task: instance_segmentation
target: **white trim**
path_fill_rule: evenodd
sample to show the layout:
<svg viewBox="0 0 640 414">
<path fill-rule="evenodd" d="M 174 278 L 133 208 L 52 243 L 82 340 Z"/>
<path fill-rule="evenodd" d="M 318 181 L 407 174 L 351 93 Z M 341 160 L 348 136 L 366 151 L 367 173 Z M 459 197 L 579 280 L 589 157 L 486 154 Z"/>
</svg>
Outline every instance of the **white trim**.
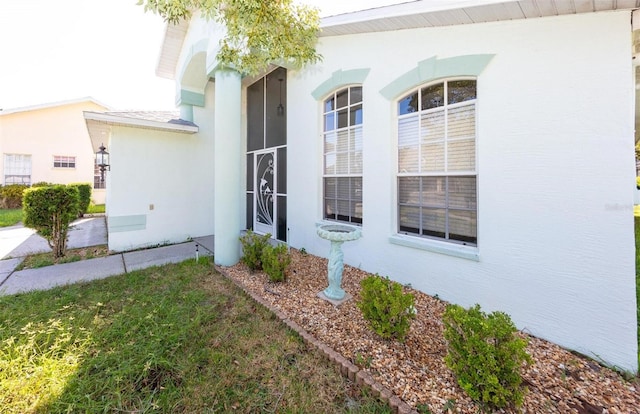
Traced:
<svg viewBox="0 0 640 414">
<path fill-rule="evenodd" d="M 474 246 L 469 246 L 443 241 L 400 234 L 396 234 L 389 237 L 389 243 L 437 253 L 457 257 L 479 262 L 480 260 L 478 247 Z"/>
<path fill-rule="evenodd" d="M 198 126 L 179 124 L 135 118 L 130 118 L 126 117 L 94 112 L 85 111 L 84 116 L 86 120 L 101 122 L 111 125 L 116 125 L 152 129 L 158 129 L 167 131 L 171 131 L 187 133 L 197 133 L 199 130 Z"/>
<path fill-rule="evenodd" d="M 39 110 L 62 106 L 71 105 L 80 103 L 89 102 L 93 103 L 102 107 L 106 110 L 111 110 L 110 107 L 98 101 L 91 97 L 83 97 L 74 99 L 40 104 L 21 107 L 7 109 L 5 110 L 0 109 L 0 116 L 23 112 Z"/>
</svg>

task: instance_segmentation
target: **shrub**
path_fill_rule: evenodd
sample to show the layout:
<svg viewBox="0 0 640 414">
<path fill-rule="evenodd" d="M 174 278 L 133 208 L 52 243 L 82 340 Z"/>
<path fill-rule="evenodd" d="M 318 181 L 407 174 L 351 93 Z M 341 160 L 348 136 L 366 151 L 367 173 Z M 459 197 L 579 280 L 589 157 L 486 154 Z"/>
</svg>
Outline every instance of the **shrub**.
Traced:
<svg viewBox="0 0 640 414">
<path fill-rule="evenodd" d="M 262 265 L 263 269 L 268 276 L 271 282 L 282 282 L 286 280 L 286 271 L 291 262 L 291 258 L 286 245 L 281 244 L 276 247 L 269 245 L 265 246 L 262 255 Z"/>
<path fill-rule="evenodd" d="M 260 270 L 262 269 L 262 261 L 263 251 L 269 244 L 269 239 L 271 238 L 271 234 L 259 235 L 250 230 L 247 230 L 246 234 L 239 239 L 242 245 L 243 255 L 240 260 L 248 266 L 251 271 Z"/>
<path fill-rule="evenodd" d="M 55 185 L 53 184 L 45 181 L 41 181 L 39 182 L 34 183 L 30 186 L 33 188 L 34 187 L 45 187 Z"/>
<path fill-rule="evenodd" d="M 52 249 L 55 259 L 65 255 L 69 223 L 77 217 L 79 196 L 77 187 L 59 185 L 31 188 L 25 191 L 23 208 L 24 216 L 24 225 L 36 230 L 38 234 L 45 238 Z"/>
<path fill-rule="evenodd" d="M 78 217 L 82 217 L 83 215 L 87 213 L 89 206 L 91 202 L 91 196 L 92 188 L 91 184 L 85 183 L 73 183 L 75 184 L 69 184 L 69 186 L 77 187 L 79 194 Z"/>
<path fill-rule="evenodd" d="M 361 300 L 356 304 L 362 312 L 365 319 L 368 320 L 373 330 L 383 338 L 388 339 L 394 338 L 400 341 L 403 341 L 410 328 L 411 320 L 415 318 L 414 296 L 409 293 L 403 293 L 402 286 L 398 283 L 382 277 L 376 275 L 365 278 L 361 282 Z"/>
<path fill-rule="evenodd" d="M 26 189 L 29 188 L 27 185 L 17 184 L 11 184 L 0 188 L 0 208 L 9 209 L 13 209 L 20 208 L 22 205 L 23 194 Z"/>
<path fill-rule="evenodd" d="M 448 305 L 443 316 L 445 338 L 448 342 L 448 352 L 445 358 L 446 364 L 454 373 L 460 386 L 472 399 L 489 408 L 503 408 L 513 404 L 518 406 L 522 404 L 526 390 L 523 386 L 520 371 L 523 364 L 531 362 L 531 358 L 526 351 L 527 341 L 516 335 L 517 329 L 507 314 L 502 312 L 494 312 L 488 315 L 481 311 L 479 304 L 467 310 L 457 305 Z"/>
</svg>

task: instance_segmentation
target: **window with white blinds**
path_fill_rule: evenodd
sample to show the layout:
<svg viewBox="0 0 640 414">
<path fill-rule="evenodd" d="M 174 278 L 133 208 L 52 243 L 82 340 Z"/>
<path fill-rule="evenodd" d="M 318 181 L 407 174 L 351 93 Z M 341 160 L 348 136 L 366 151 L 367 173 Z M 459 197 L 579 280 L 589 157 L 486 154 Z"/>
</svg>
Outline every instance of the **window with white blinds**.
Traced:
<svg viewBox="0 0 640 414">
<path fill-rule="evenodd" d="M 476 127 L 476 81 L 468 79 L 446 81 L 418 88 L 399 100 L 398 105 L 398 229 L 400 233 L 436 238 L 471 245 L 477 245 Z"/>
<path fill-rule="evenodd" d="M 362 88 L 358 86 L 352 86 L 335 92 L 324 101 L 323 115 L 324 167 L 323 181 L 324 185 L 324 210 L 323 214 L 325 219 L 334 220 L 357 224 L 362 224 L 362 117 L 363 113 L 362 98 Z"/>
</svg>

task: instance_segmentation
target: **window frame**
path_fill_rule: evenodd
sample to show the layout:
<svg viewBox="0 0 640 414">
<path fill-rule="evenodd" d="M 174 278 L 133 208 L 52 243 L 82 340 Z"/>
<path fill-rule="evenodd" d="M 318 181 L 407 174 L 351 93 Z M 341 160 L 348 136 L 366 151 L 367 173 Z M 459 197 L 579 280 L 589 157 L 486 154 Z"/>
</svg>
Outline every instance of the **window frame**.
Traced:
<svg viewBox="0 0 640 414">
<path fill-rule="evenodd" d="M 101 173 L 100 168 L 97 162 L 98 162 L 96 158 L 94 158 L 94 178 L 93 189 L 106 189 L 106 185 L 107 177 L 105 172 Z"/>
<path fill-rule="evenodd" d="M 32 181 L 33 158 L 32 154 L 10 153 L 3 153 L 3 181 L 4 185 L 19 184 L 31 186 Z M 16 157 L 20 157 L 20 165 L 16 166 L 12 164 L 10 166 L 9 158 L 14 158 Z M 26 172 L 28 168 L 28 174 L 21 174 L 21 172 Z M 28 166 L 25 162 L 28 158 Z M 11 177 L 10 182 L 6 178 Z M 20 180 L 13 180 L 16 178 L 20 178 Z"/>
<path fill-rule="evenodd" d="M 77 164 L 77 156 L 57 155 L 53 155 L 53 168 L 58 169 L 75 169 Z"/>
<path fill-rule="evenodd" d="M 362 84 L 341 85 L 320 101 L 321 106 L 322 174 L 322 219 L 329 221 L 361 226 L 363 222 L 362 212 L 363 198 L 363 141 L 364 125 L 363 118 L 364 100 Z M 346 157 L 346 164 L 347 172 L 338 172 L 340 159 Z M 340 203 L 348 203 L 348 215 L 341 214 Z M 338 106 L 340 98 L 346 90 L 346 105 Z M 333 172 L 329 172 L 329 168 L 327 160 L 333 158 Z M 334 214 L 328 214 L 329 204 L 333 202 Z M 359 100 L 354 100 L 353 93 L 359 89 Z M 333 193 L 329 197 L 328 192 L 329 185 L 334 186 Z M 334 147 L 331 151 L 327 146 L 332 138 Z M 346 119 L 346 125 L 340 125 L 341 115 Z M 331 129 L 327 129 L 331 118 Z M 339 141 L 346 139 L 346 145 Z M 346 189 L 340 188 L 346 184 Z M 329 102 L 333 102 L 329 108 Z"/>
<path fill-rule="evenodd" d="M 423 248 L 441 253 L 452 248 L 456 256 L 477 259 L 478 234 L 478 127 L 478 78 L 471 76 L 457 76 L 437 79 L 415 86 L 405 91 L 394 102 L 396 138 L 395 206 L 396 211 L 395 235 L 390 238 L 393 243 L 413 247 L 422 248 L 422 244 L 433 244 L 433 248 Z M 469 138 L 456 139 L 449 136 L 449 111 L 466 107 L 473 107 L 473 169 L 451 170 L 448 164 L 449 142 L 471 141 Z M 443 121 L 442 126 L 442 167 L 433 171 L 423 170 L 422 148 L 424 140 L 421 130 L 423 127 L 424 115 L 431 113 L 436 114 L 442 112 Z M 418 152 L 415 157 L 417 171 L 401 172 L 401 120 L 417 117 L 418 130 L 416 148 Z M 452 211 L 472 211 L 475 215 L 475 233 L 472 240 L 462 240 L 450 237 L 451 233 L 450 217 Z M 449 182 L 457 177 L 472 177 L 474 187 L 472 201 L 473 208 L 452 207 L 450 203 L 452 192 L 449 188 Z M 423 199 L 424 188 L 423 184 L 424 178 L 432 178 L 441 179 L 444 183 L 445 191 L 441 193 L 444 198 L 444 204 L 440 206 L 431 205 Z M 449 82 L 475 81 L 475 98 L 449 103 Z M 441 210 L 444 214 L 444 237 L 425 233 L 435 231 L 424 227 L 423 220 L 424 210 Z M 402 178 L 415 178 L 419 183 L 419 203 L 401 202 L 404 196 L 400 195 Z M 442 84 L 444 100 L 443 104 L 423 109 L 422 98 L 422 91 L 427 88 L 437 87 Z M 401 219 L 401 209 L 411 207 L 418 209 L 418 232 L 403 230 Z M 402 103 L 415 94 L 417 95 L 416 110 L 403 112 Z M 455 253 L 462 248 L 461 255 Z"/>
</svg>

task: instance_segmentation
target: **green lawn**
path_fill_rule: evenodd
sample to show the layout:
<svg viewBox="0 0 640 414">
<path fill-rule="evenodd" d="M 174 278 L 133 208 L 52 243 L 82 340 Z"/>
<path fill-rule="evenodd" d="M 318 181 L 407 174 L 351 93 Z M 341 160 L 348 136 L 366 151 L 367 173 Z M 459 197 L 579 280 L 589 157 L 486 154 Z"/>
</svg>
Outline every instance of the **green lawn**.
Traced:
<svg viewBox="0 0 640 414">
<path fill-rule="evenodd" d="M 190 261 L 181 264 L 152 268 L 85 284 L 0 298 L 0 411 L 4 413 L 125 412 L 202 413 L 206 412 L 367 413 L 390 413 L 386 405 L 362 392 L 316 352 L 311 352 L 297 334 L 289 329 L 272 313 L 256 303 L 234 285 L 214 271 L 210 260 Z"/>
<path fill-rule="evenodd" d="M 22 220 L 22 209 L 0 209 L 0 227 L 6 227 L 11 226 L 16 224 Z"/>
<path fill-rule="evenodd" d="M 101 204 L 97 205 L 92 204 L 90 205 L 89 205 L 87 213 L 91 214 L 100 213 L 105 213 L 105 204 Z"/>
</svg>

